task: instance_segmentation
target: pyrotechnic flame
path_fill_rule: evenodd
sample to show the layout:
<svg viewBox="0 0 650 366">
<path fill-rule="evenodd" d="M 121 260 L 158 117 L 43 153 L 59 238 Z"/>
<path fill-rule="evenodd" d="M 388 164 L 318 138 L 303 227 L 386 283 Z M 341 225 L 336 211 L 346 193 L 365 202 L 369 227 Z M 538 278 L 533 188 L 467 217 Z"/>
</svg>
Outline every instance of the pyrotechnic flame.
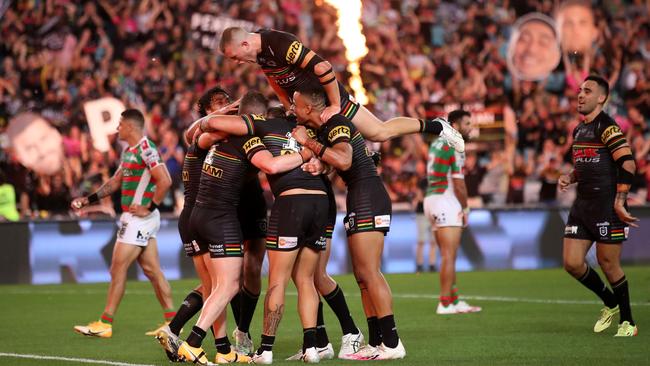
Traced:
<svg viewBox="0 0 650 366">
<path fill-rule="evenodd" d="M 359 62 L 368 52 L 366 45 L 366 39 L 362 32 L 361 15 L 362 6 L 361 0 L 324 0 L 337 10 L 337 22 L 338 30 L 337 34 L 343 42 L 346 49 L 345 56 L 349 63 L 347 69 L 351 73 L 350 86 L 354 90 L 354 95 L 357 101 L 362 104 L 367 104 L 368 100 L 366 93 L 360 74 Z"/>
</svg>

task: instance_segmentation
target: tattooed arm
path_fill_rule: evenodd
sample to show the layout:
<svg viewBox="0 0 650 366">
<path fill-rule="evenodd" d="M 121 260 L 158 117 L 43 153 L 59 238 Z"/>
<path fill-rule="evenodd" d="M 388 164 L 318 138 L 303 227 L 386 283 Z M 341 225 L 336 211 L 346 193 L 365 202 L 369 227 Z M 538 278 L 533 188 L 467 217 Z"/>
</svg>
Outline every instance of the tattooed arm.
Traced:
<svg viewBox="0 0 650 366">
<path fill-rule="evenodd" d="M 106 182 L 94 193 L 86 197 L 82 197 L 74 199 L 71 204 L 73 209 L 79 209 L 83 207 L 97 202 L 101 199 L 112 194 L 120 188 L 122 181 L 122 175 L 123 177 L 121 166 L 110 179 Z"/>
</svg>

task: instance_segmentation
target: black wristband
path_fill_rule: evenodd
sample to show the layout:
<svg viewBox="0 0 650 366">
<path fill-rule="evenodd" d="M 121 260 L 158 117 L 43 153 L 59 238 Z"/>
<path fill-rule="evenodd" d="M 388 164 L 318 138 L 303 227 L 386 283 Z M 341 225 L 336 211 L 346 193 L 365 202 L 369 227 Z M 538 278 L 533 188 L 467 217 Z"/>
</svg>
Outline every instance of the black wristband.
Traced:
<svg viewBox="0 0 650 366">
<path fill-rule="evenodd" d="M 317 153 L 318 158 L 322 158 L 325 153 L 325 152 L 327 148 L 326 146 L 321 144 L 321 148 L 318 153 L 318 155 Z"/>
<path fill-rule="evenodd" d="M 632 185 L 634 180 L 635 175 L 632 173 L 621 167 L 619 167 L 618 172 L 618 176 L 617 183 L 620 184 Z"/>
<path fill-rule="evenodd" d="M 159 208 L 159 206 L 152 200 L 148 208 L 150 212 L 154 212 L 153 211 Z"/>
<path fill-rule="evenodd" d="M 99 201 L 99 198 L 97 193 L 94 193 L 88 196 L 88 200 L 89 204 L 93 204 Z"/>
</svg>

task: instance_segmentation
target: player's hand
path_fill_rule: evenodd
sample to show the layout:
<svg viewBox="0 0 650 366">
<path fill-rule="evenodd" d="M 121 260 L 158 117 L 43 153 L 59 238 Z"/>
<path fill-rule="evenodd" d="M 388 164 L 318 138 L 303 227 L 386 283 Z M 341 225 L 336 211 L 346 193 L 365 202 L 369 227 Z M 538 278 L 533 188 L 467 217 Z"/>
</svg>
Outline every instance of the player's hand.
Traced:
<svg viewBox="0 0 650 366">
<path fill-rule="evenodd" d="M 76 211 L 88 205 L 89 205 L 89 201 L 87 197 L 81 197 L 74 199 L 71 203 L 71 208 Z"/>
<path fill-rule="evenodd" d="M 133 204 L 129 206 L 129 212 L 135 216 L 141 217 L 145 217 L 147 216 L 152 212 L 146 207 L 141 205 L 135 204 Z"/>
<path fill-rule="evenodd" d="M 633 227 L 637 227 L 639 226 L 635 223 L 639 221 L 639 219 L 632 216 L 625 207 L 625 199 L 620 199 L 617 193 L 617 197 L 614 204 L 614 210 L 620 220 L 629 225 Z M 627 196 L 625 193 L 625 198 Z"/>
<path fill-rule="evenodd" d="M 316 176 L 321 174 L 324 170 L 324 166 L 320 160 L 314 157 L 313 156 L 310 160 L 302 165 L 302 170 L 311 174 L 312 175 Z"/>
<path fill-rule="evenodd" d="M 458 214 L 459 218 L 462 223 L 462 227 L 465 228 L 468 226 L 468 220 L 469 212 L 469 208 L 465 208 Z"/>
<path fill-rule="evenodd" d="M 569 186 L 573 183 L 570 175 L 564 174 L 566 175 L 561 175 L 558 180 L 558 184 L 561 192 L 566 192 Z"/>
<path fill-rule="evenodd" d="M 340 105 L 330 105 L 325 108 L 321 113 L 320 117 L 323 122 L 327 122 L 332 116 L 340 112 L 341 108 L 340 109 Z"/>
<path fill-rule="evenodd" d="M 303 126 L 299 125 L 294 128 L 291 133 L 292 136 L 299 144 L 304 145 L 305 143 L 308 139 L 309 138 L 307 132 L 306 128 Z"/>
<path fill-rule="evenodd" d="M 220 115 L 233 115 L 238 113 L 239 105 L 241 101 L 241 97 L 235 101 L 231 103 L 224 106 L 213 113 L 213 114 Z"/>
</svg>

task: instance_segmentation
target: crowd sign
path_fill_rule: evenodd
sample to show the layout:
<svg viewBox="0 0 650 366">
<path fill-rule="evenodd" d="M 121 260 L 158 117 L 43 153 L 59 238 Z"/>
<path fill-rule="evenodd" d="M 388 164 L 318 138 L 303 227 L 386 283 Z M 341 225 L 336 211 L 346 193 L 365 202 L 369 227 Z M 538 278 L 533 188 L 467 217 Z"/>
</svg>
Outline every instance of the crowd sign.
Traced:
<svg viewBox="0 0 650 366">
<path fill-rule="evenodd" d="M 202 48 L 216 50 L 219 48 L 219 42 L 222 31 L 229 27 L 240 27 L 250 31 L 254 30 L 255 26 L 252 22 L 224 16 L 215 15 L 207 13 L 203 13 L 195 12 L 191 18 L 191 33 L 192 37 Z"/>
</svg>

